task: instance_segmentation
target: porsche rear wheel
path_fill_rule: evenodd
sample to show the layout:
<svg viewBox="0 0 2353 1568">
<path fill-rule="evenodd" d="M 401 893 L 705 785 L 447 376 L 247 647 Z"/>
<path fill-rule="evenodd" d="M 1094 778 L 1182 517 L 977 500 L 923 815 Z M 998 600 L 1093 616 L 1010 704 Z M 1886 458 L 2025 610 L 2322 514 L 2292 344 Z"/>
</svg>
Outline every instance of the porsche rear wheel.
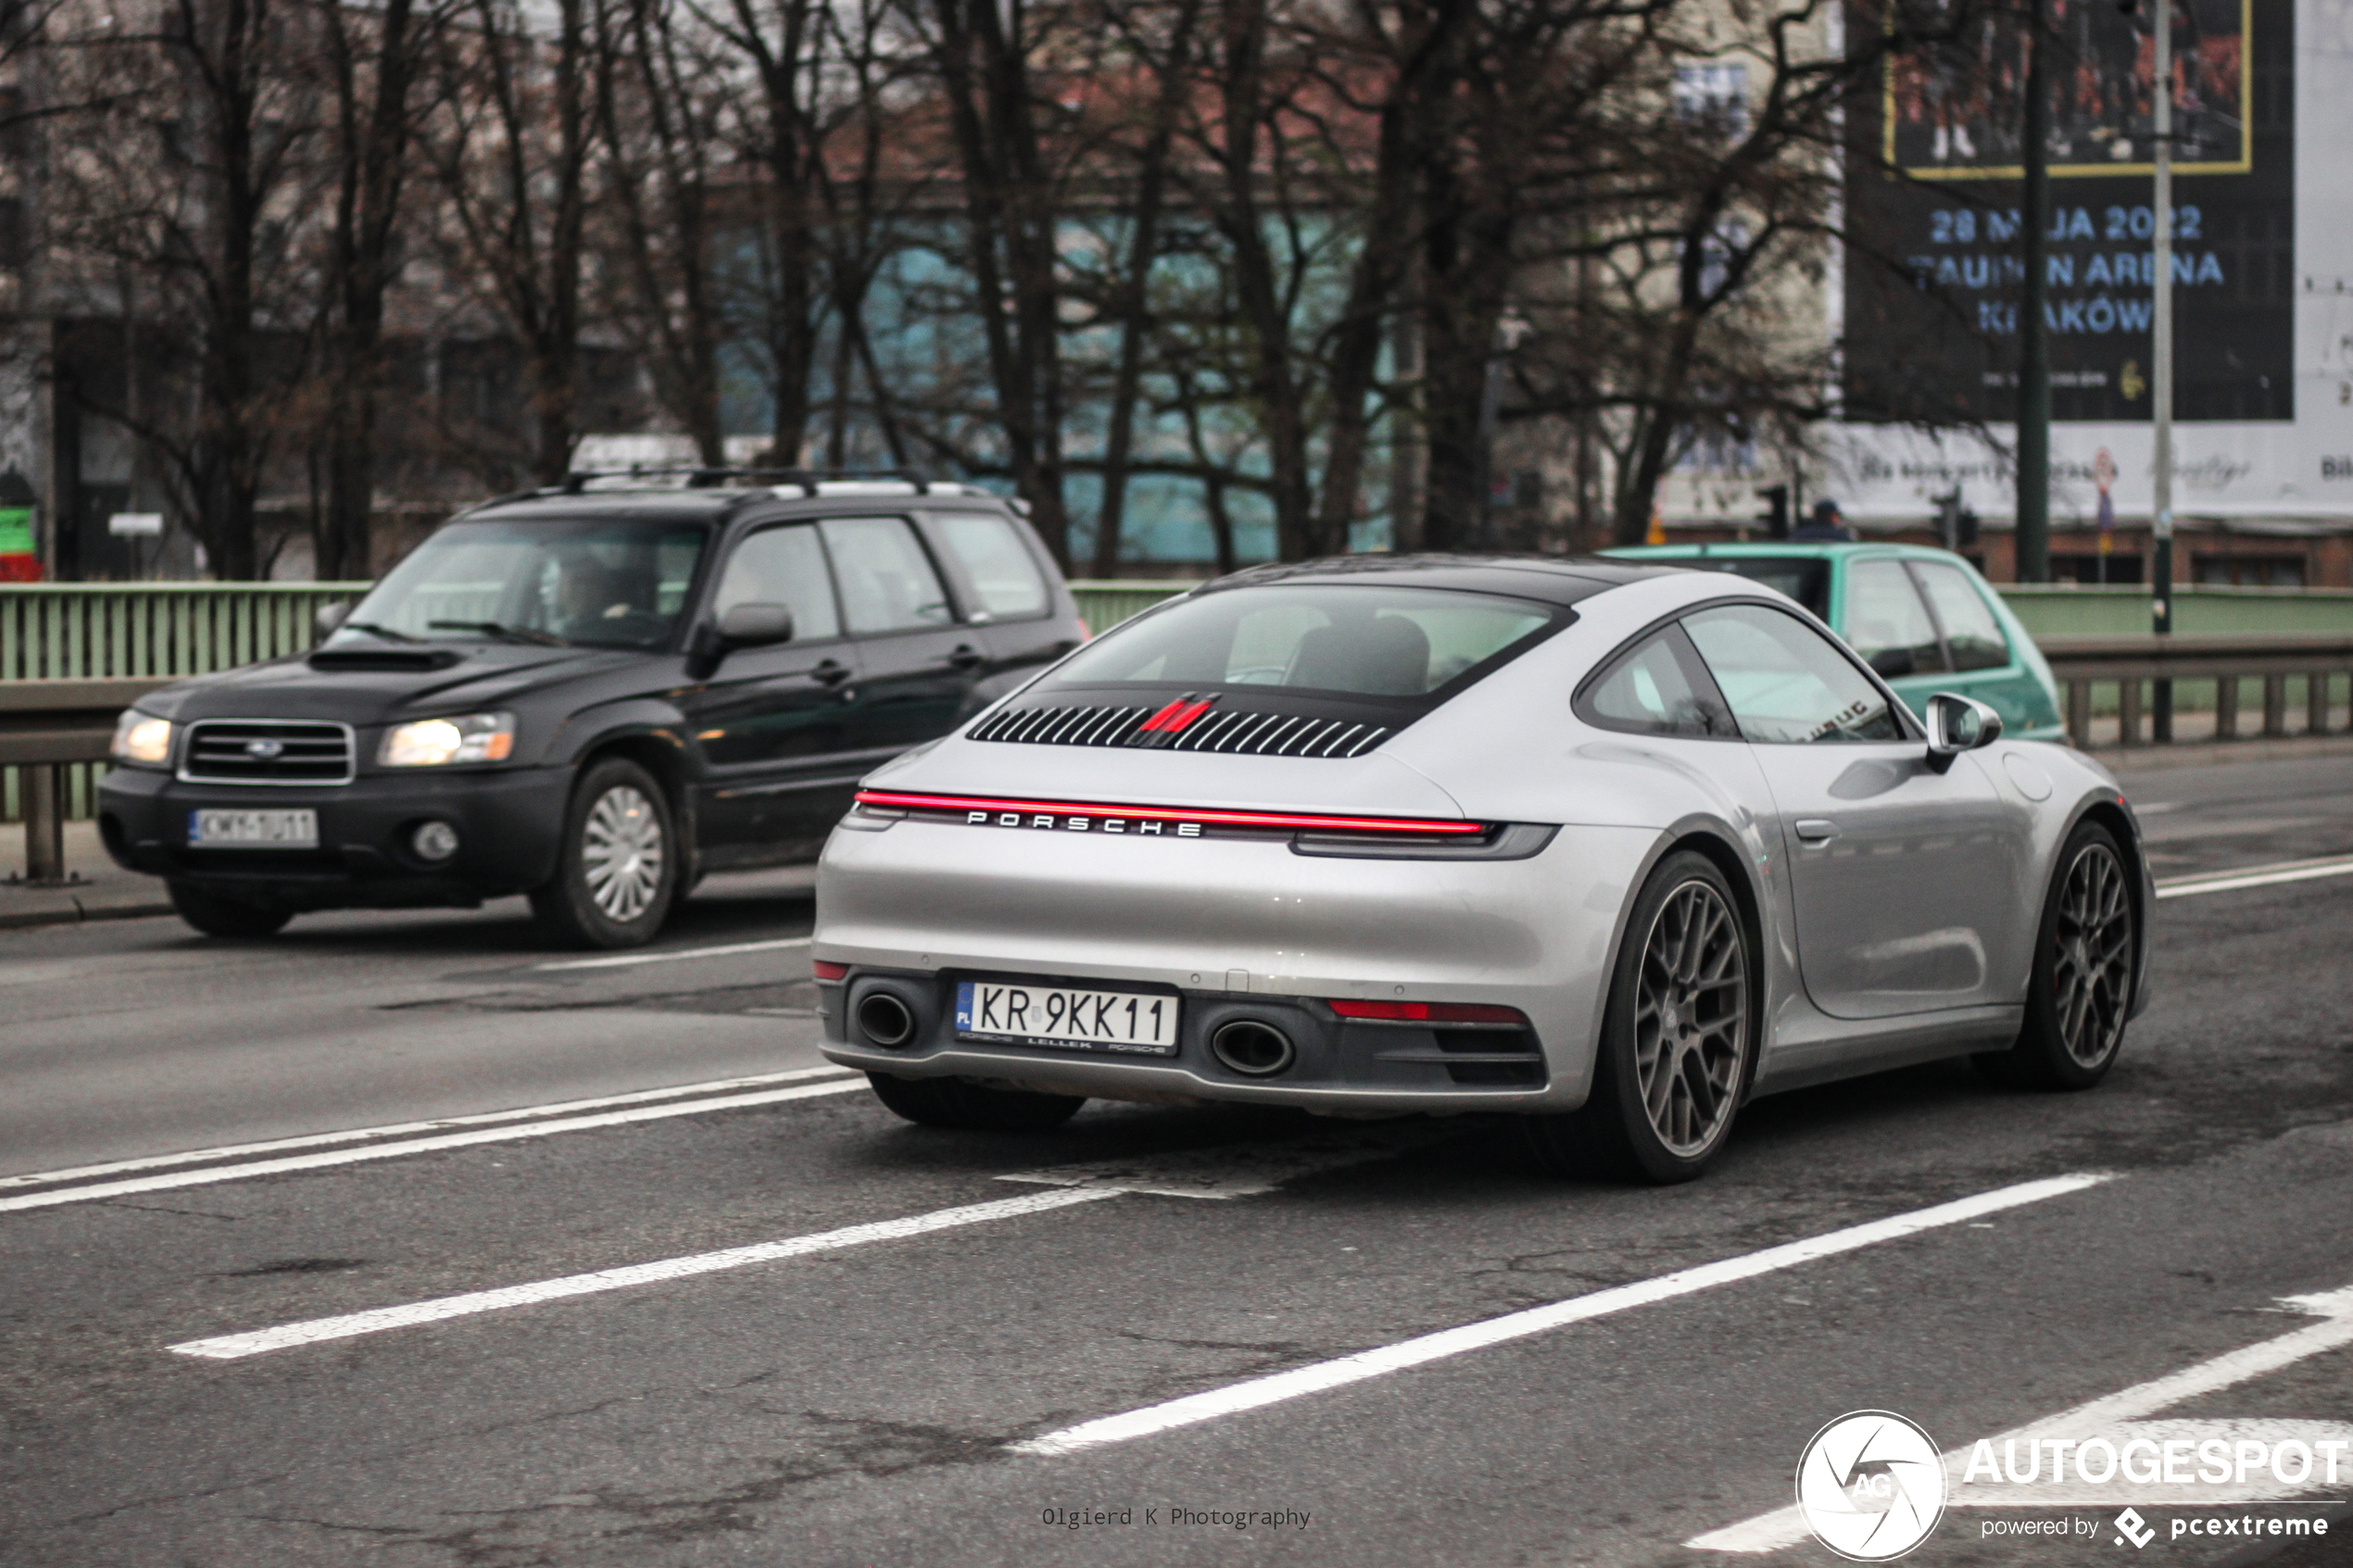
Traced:
<svg viewBox="0 0 2353 1568">
<path fill-rule="evenodd" d="M 1713 862 L 1695 852 L 1679 852 L 1661 863 L 1637 898 L 1614 975 L 1591 1094 L 1585 1106 L 1572 1114 L 1520 1118 L 1524 1151 L 1545 1171 L 1678 1183 L 1698 1176 L 1726 1143 L 1746 1085 L 1754 1050 L 1751 941 L 1728 883 Z"/>
<path fill-rule="evenodd" d="M 1085 1104 L 1085 1098 L 996 1087 L 949 1077 L 913 1079 L 883 1073 L 868 1073 L 871 1087 L 886 1107 L 903 1119 L 925 1126 L 1012 1133 L 1043 1133 L 1060 1125 Z"/>
<path fill-rule="evenodd" d="M 2023 1027 L 2015 1047 L 1972 1059 L 1984 1075 L 2004 1086 L 2073 1090 L 2092 1087 L 2104 1078 L 2120 1054 L 2134 988 L 2139 931 L 2127 869 L 2116 840 L 2107 828 L 2089 822 L 2079 824 L 2061 849 L 2039 926 Z"/>
</svg>

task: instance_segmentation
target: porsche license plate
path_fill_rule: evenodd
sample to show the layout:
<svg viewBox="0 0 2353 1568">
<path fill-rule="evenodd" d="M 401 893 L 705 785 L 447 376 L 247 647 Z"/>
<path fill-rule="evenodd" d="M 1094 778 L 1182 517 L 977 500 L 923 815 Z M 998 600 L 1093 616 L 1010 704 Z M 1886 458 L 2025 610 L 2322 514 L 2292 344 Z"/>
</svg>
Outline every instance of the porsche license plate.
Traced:
<svg viewBox="0 0 2353 1568">
<path fill-rule="evenodd" d="M 1164 995 L 1098 991 L 989 981 L 964 981 L 958 984 L 954 1028 L 959 1038 L 1124 1054 L 1174 1055 L 1177 1047 L 1178 997 Z"/>
<path fill-rule="evenodd" d="M 190 811 L 188 843 L 193 847 L 242 847 L 281 849 L 316 848 L 319 841 L 317 811 L 306 809 L 201 809 Z"/>
</svg>

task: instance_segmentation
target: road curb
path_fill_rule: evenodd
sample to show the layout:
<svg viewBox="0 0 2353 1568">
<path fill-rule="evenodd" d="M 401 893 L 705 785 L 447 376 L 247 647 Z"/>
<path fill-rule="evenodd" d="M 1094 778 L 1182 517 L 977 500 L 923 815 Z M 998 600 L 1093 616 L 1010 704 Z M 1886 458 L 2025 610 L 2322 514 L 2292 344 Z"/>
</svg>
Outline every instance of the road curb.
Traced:
<svg viewBox="0 0 2353 1568">
<path fill-rule="evenodd" d="M 2119 774 L 2257 761 L 2310 759 L 2353 755 L 2353 734 L 2322 737 L 2300 736 L 2129 747 L 2100 747 L 2083 753 Z"/>
<path fill-rule="evenodd" d="M 80 923 L 93 921 L 141 918 L 172 914 L 173 908 L 168 899 L 142 894 L 84 899 L 69 897 L 67 903 L 43 909 L 0 909 L 0 930 L 31 928 L 63 923 Z"/>
</svg>

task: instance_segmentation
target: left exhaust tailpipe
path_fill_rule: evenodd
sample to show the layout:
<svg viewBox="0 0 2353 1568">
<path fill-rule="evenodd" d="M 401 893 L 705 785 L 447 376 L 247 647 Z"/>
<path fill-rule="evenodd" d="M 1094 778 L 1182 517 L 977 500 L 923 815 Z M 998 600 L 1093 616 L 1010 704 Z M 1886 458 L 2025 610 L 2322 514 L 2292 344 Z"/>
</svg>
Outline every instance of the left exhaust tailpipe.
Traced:
<svg viewBox="0 0 2353 1568">
<path fill-rule="evenodd" d="M 907 1004 L 890 991 L 876 989 L 868 992 L 856 1008 L 856 1020 L 861 1032 L 874 1044 L 887 1048 L 899 1047 L 910 1042 L 916 1031 L 916 1019 Z"/>
</svg>

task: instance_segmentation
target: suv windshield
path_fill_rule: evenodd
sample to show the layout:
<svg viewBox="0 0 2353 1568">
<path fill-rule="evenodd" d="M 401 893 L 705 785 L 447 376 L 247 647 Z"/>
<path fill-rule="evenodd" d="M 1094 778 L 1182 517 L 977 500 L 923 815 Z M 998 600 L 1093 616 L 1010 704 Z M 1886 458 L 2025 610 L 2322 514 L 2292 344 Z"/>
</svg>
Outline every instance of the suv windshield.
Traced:
<svg viewBox="0 0 2353 1568">
<path fill-rule="evenodd" d="M 363 634 L 397 640 L 485 640 L 648 649 L 668 645 L 708 536 L 695 523 L 599 521 L 460 521 L 445 528 L 423 543 L 361 600 L 334 641 L 358 641 Z"/>
<path fill-rule="evenodd" d="M 1123 684 L 1291 688 L 1370 696 L 1423 697 L 1510 656 L 1567 617 L 1567 610 L 1526 600 L 1448 590 L 1351 584 L 1288 584 L 1223 590 L 1179 601 L 1131 623 L 1074 656 L 1056 672 L 1054 686 Z"/>
</svg>

